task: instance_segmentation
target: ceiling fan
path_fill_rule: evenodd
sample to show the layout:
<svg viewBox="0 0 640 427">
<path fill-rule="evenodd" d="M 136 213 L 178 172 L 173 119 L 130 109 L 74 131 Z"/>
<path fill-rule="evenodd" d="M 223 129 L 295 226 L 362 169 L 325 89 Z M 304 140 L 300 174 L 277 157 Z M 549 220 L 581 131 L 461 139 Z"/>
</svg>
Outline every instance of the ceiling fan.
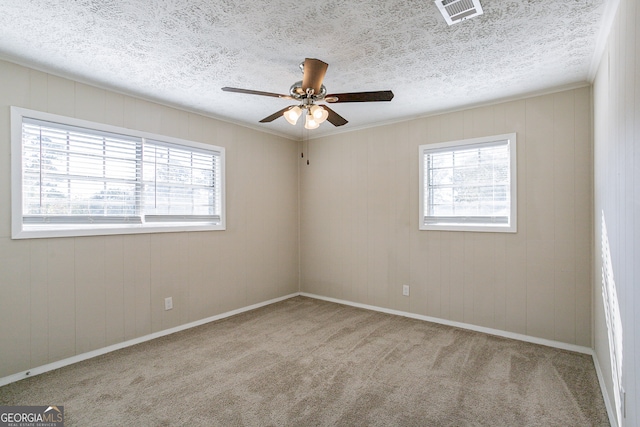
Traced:
<svg viewBox="0 0 640 427">
<path fill-rule="evenodd" d="M 305 129 L 316 129 L 323 121 L 327 120 L 335 126 L 343 126 L 349 122 L 326 105 L 319 105 L 318 102 L 331 103 L 358 102 L 392 101 L 394 95 L 392 90 L 380 91 L 328 94 L 323 82 L 328 64 L 320 60 L 312 58 L 307 58 L 299 65 L 303 75 L 303 80 L 295 83 L 291 86 L 288 95 L 229 87 L 223 87 L 222 91 L 274 97 L 290 100 L 299 101 L 297 105 L 288 106 L 259 121 L 263 123 L 271 122 L 281 116 L 294 126 L 305 110 Z"/>
</svg>

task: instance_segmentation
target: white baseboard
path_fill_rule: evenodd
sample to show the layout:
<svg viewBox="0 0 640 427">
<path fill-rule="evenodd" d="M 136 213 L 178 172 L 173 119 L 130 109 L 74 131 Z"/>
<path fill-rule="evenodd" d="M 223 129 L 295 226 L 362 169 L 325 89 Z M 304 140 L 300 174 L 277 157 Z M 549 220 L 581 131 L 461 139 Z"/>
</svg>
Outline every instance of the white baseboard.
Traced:
<svg viewBox="0 0 640 427">
<path fill-rule="evenodd" d="M 301 296 L 323 300 L 336 303 L 390 314 L 421 320 L 488 334 L 542 345 L 589 355 L 593 355 L 593 350 L 588 347 L 580 346 L 516 333 L 459 322 L 422 315 L 413 313 L 390 309 L 322 296 L 304 292 L 300 292 Z"/>
<path fill-rule="evenodd" d="M 612 406 L 604 380 L 604 377 L 600 365 L 598 358 L 594 351 L 592 354 L 594 364 L 603 397 L 607 412 L 611 427 L 618 427 L 617 417 L 616 412 Z"/>
<path fill-rule="evenodd" d="M 50 371 L 82 361 L 157 338 L 171 334 L 235 315 L 285 300 L 300 295 L 300 293 L 295 293 L 273 299 L 237 309 L 196 321 L 136 338 L 102 348 L 70 357 L 4 377 L 0 378 L 0 386 L 6 385 L 20 380 Z"/>
</svg>

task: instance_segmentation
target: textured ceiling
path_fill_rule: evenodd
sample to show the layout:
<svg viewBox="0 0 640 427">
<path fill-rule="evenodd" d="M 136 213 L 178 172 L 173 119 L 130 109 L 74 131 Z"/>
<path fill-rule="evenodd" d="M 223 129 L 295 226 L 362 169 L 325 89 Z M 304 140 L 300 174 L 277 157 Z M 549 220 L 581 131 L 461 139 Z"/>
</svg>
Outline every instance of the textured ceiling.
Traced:
<svg viewBox="0 0 640 427">
<path fill-rule="evenodd" d="M 431 0 L 4 0 L 0 1 L 0 57 L 53 73 L 298 139 L 308 136 L 300 120 L 296 127 L 281 119 L 262 125 L 257 121 L 292 103 L 288 100 L 222 92 L 220 87 L 229 86 L 287 94 L 290 86 L 302 78 L 298 65 L 305 57 L 318 58 L 330 64 L 324 82 L 329 93 L 392 89 L 396 96 L 391 102 L 336 104 L 331 107 L 350 122 L 340 129 L 326 123 L 309 133 L 314 136 L 409 118 L 587 81 L 607 0 L 480 0 L 485 14 L 449 27 Z"/>
</svg>

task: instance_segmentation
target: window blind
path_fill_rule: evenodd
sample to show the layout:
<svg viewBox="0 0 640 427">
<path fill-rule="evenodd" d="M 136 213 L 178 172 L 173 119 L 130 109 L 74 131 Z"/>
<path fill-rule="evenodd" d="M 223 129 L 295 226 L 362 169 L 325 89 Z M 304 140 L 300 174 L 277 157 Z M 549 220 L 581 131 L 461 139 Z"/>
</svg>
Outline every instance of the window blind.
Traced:
<svg viewBox="0 0 640 427">
<path fill-rule="evenodd" d="M 217 184 L 220 180 L 220 157 L 210 152 L 188 149 L 165 143 L 147 140 L 144 144 L 143 166 L 144 172 L 144 203 L 145 221 L 154 222 L 174 221 L 181 222 L 203 222 L 220 220 L 220 200 L 221 194 Z"/>
<path fill-rule="evenodd" d="M 425 149 L 423 153 L 423 180 L 425 196 L 423 200 L 424 224 L 450 223 L 465 224 L 505 224 L 509 222 L 510 206 L 510 164 L 509 141 L 496 141 L 494 142 L 430 149 Z"/>
<path fill-rule="evenodd" d="M 22 127 L 23 219 L 24 223 L 139 223 L 141 219 L 136 203 L 140 193 L 140 169 L 138 159 L 141 153 L 141 140 L 137 138 L 54 123 L 24 117 Z"/>
<path fill-rule="evenodd" d="M 137 136 L 104 131 L 99 129 L 116 129 L 96 124 L 97 129 L 50 121 L 42 118 L 33 118 L 22 115 L 20 125 L 21 133 L 19 141 L 21 187 L 20 214 L 13 217 L 21 219 L 21 230 L 48 231 L 82 229 L 85 236 L 91 229 L 129 227 L 192 227 L 223 226 L 223 149 L 210 149 L 203 144 L 185 141 L 185 145 Z"/>
</svg>

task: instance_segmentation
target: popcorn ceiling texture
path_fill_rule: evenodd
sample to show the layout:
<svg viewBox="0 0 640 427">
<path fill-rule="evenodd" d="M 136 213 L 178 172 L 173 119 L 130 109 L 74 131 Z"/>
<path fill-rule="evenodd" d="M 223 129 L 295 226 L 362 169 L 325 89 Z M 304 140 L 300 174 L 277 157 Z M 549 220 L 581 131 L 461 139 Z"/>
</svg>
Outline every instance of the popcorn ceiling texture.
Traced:
<svg viewBox="0 0 640 427">
<path fill-rule="evenodd" d="M 260 119 L 292 103 L 287 100 L 221 92 L 223 85 L 287 94 L 292 83 L 302 79 L 298 65 L 306 57 L 316 57 L 330 64 L 324 81 L 329 93 L 391 89 L 396 95 L 391 103 L 335 104 L 333 108 L 350 122 L 343 129 L 367 126 L 566 85 L 587 81 L 606 0 L 481 0 L 485 14 L 449 27 L 432 0 L 326 0 L 320 1 L 298 0 L 1 0 L 0 5 L 0 57 L 74 79 L 297 138 L 303 137 L 302 123 L 295 127 L 280 119 L 268 124 L 257 124 Z M 313 131 L 320 136 L 337 130 L 328 123 Z"/>
</svg>

